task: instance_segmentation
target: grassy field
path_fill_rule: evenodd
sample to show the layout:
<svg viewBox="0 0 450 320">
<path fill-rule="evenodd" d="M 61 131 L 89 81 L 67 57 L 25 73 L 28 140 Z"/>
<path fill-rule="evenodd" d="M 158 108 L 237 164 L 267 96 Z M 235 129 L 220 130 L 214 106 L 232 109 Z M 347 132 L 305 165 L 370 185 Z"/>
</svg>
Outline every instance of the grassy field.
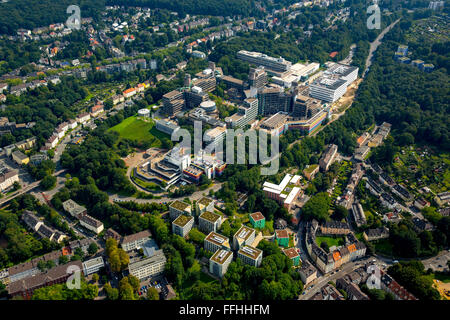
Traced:
<svg viewBox="0 0 450 320">
<path fill-rule="evenodd" d="M 328 247 L 337 246 L 343 245 L 345 242 L 343 238 L 342 237 L 332 238 L 334 237 L 317 236 L 316 238 L 316 242 L 319 247 L 322 242 L 326 242 L 328 245 Z"/>
<path fill-rule="evenodd" d="M 119 124 L 109 129 L 110 130 L 118 132 L 121 138 L 133 140 L 137 140 L 139 142 L 147 142 L 151 143 L 151 147 L 160 147 L 161 143 L 160 139 L 168 136 L 154 128 L 154 124 L 153 120 L 144 121 L 135 116 L 133 116 L 124 120 Z"/>
</svg>

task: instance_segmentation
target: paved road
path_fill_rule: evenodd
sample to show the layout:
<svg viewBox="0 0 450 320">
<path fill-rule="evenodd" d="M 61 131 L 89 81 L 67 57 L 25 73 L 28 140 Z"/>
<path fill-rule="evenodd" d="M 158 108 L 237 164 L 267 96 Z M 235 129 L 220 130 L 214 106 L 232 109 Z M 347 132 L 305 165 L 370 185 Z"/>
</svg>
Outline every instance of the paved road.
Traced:
<svg viewBox="0 0 450 320">
<path fill-rule="evenodd" d="M 370 42 L 370 47 L 369 54 L 366 60 L 364 73 L 363 74 L 363 78 L 365 77 L 368 70 L 372 63 L 373 54 L 381 43 L 381 41 L 386 33 L 390 31 L 400 19 L 400 18 L 394 22 L 383 30 L 378 36 L 371 44 Z"/>
<path fill-rule="evenodd" d="M 170 198 L 166 196 L 159 199 L 139 199 L 132 197 L 127 196 L 123 196 L 116 194 L 109 194 L 109 198 L 110 202 L 114 202 L 115 199 L 119 199 L 121 201 L 133 201 L 137 203 L 154 203 L 171 202 L 178 199 L 183 198 L 185 198 L 185 196 L 178 198 Z M 201 198 L 206 194 L 207 195 L 211 189 L 212 191 L 216 192 L 220 189 L 223 183 L 219 182 L 218 183 L 214 183 L 213 186 L 212 186 L 205 190 L 201 190 L 194 192 L 191 196 L 187 196 L 191 201 L 193 200 L 197 200 Z"/>
</svg>

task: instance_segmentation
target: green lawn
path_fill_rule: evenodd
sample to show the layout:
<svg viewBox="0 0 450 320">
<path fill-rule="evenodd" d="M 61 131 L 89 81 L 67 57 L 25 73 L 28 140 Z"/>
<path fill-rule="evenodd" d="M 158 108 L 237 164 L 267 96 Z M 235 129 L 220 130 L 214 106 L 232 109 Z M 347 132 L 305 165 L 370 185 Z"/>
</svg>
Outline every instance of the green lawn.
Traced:
<svg viewBox="0 0 450 320">
<path fill-rule="evenodd" d="M 110 130 L 118 132 L 121 138 L 133 140 L 136 140 L 140 142 L 150 142 L 152 147 L 160 147 L 161 143 L 160 139 L 168 136 L 154 128 L 154 122 L 151 120 L 146 121 L 139 119 L 135 115 L 124 120 L 119 124 L 109 129 Z"/>
<path fill-rule="evenodd" d="M 326 242 L 328 245 L 328 247 L 337 246 L 343 245 L 345 242 L 343 238 L 341 237 L 335 237 L 337 238 L 331 237 L 321 236 L 317 236 L 316 238 L 316 242 L 319 247 L 322 242 Z"/>
</svg>

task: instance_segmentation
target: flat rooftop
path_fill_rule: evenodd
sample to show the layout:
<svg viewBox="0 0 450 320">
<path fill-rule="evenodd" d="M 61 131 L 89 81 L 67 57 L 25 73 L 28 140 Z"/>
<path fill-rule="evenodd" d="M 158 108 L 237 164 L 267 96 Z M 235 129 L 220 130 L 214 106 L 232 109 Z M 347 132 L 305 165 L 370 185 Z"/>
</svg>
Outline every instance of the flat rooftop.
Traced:
<svg viewBox="0 0 450 320">
<path fill-rule="evenodd" d="M 283 238 L 287 238 L 289 237 L 288 233 L 286 229 L 279 229 L 275 230 L 276 234 L 276 238 L 278 239 Z"/>
<path fill-rule="evenodd" d="M 254 260 L 255 260 L 262 254 L 262 250 L 246 245 L 245 244 L 238 252 L 238 253 L 246 256 Z"/>
<path fill-rule="evenodd" d="M 265 219 L 264 215 L 260 212 L 255 212 L 251 214 L 250 215 L 254 221 L 259 221 Z"/>
<path fill-rule="evenodd" d="M 221 216 L 217 214 L 207 211 L 206 211 L 200 215 L 199 218 L 204 219 L 212 223 L 214 223 L 221 218 Z"/>
<path fill-rule="evenodd" d="M 210 260 L 215 262 L 219 264 L 223 264 L 229 257 L 233 255 L 234 254 L 230 251 L 222 249 L 220 249 L 216 251 L 210 259 Z"/>
<path fill-rule="evenodd" d="M 251 228 L 245 226 L 241 226 L 241 228 L 235 233 L 234 237 L 238 239 L 247 240 L 253 232 L 254 235 L 255 231 L 255 230 Z"/>
<path fill-rule="evenodd" d="M 210 242 L 220 246 L 224 245 L 228 247 L 229 247 L 229 239 L 226 237 L 218 233 L 214 232 L 210 232 L 205 239 L 206 240 Z"/>
<path fill-rule="evenodd" d="M 195 219 L 191 216 L 181 215 L 177 217 L 172 223 L 178 226 L 183 227 L 192 220 Z"/>
<path fill-rule="evenodd" d="M 294 248 L 287 248 L 282 250 L 283 252 L 288 258 L 293 259 L 299 256 L 299 255 L 296 249 Z"/>
<path fill-rule="evenodd" d="M 211 202 L 215 201 L 213 199 L 206 197 L 202 197 L 201 199 L 197 201 L 197 204 L 205 206 L 208 206 Z"/>
<path fill-rule="evenodd" d="M 190 210 L 191 205 L 187 203 L 182 201 L 176 200 L 169 206 L 184 212 L 188 207 Z"/>
</svg>

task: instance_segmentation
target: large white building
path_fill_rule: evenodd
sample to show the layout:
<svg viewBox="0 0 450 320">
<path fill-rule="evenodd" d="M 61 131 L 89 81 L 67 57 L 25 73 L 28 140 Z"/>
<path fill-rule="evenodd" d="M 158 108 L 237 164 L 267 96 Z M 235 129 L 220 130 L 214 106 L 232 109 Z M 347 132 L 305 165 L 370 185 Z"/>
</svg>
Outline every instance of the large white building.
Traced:
<svg viewBox="0 0 450 320">
<path fill-rule="evenodd" d="M 194 216 L 180 215 L 172 222 L 172 232 L 182 237 L 184 237 L 189 233 L 193 226 L 194 222 Z"/>
<path fill-rule="evenodd" d="M 83 262 L 83 272 L 85 276 L 98 272 L 99 270 L 105 266 L 103 258 L 100 256 Z"/>
<path fill-rule="evenodd" d="M 358 73 L 359 68 L 351 66 L 336 63 L 332 65 L 324 72 L 322 77 L 319 78 L 310 85 L 310 91 L 309 93 L 311 97 L 322 100 L 326 102 L 330 103 L 334 102 L 344 95 L 348 87 L 351 83 L 357 79 Z"/>
<path fill-rule="evenodd" d="M 282 205 L 287 209 L 290 209 L 294 203 L 296 198 L 301 194 L 301 189 L 299 184 L 301 177 L 297 175 L 293 175 L 287 174 L 283 179 L 278 185 L 273 183 L 267 182 L 263 183 L 263 192 L 271 199 L 275 200 Z"/>
<path fill-rule="evenodd" d="M 248 245 L 245 245 L 238 251 L 237 256 L 239 258 L 246 264 L 257 267 L 259 267 L 262 261 L 262 250 L 253 247 Z"/>
<path fill-rule="evenodd" d="M 290 69 L 292 64 L 288 61 L 281 57 L 277 58 L 271 57 L 265 54 L 257 52 L 252 52 L 244 50 L 240 50 L 237 54 L 237 58 L 248 62 L 256 65 L 257 66 L 263 66 L 270 70 L 279 71 L 284 72 Z"/>
<path fill-rule="evenodd" d="M 210 232 L 207 236 L 204 241 L 204 249 L 213 253 L 220 249 L 228 250 L 232 249 L 230 247 L 229 239 L 226 237 L 218 233 L 214 232 Z"/>
<path fill-rule="evenodd" d="M 221 220 L 222 217 L 218 214 L 212 212 L 206 211 L 199 216 L 199 228 L 201 231 L 208 232 L 213 232 L 217 231 L 220 227 L 222 219 Z"/>
<path fill-rule="evenodd" d="M 162 274 L 164 270 L 166 262 L 166 258 L 162 250 L 155 250 L 151 256 L 145 257 L 136 261 L 130 262 L 128 268 L 130 274 L 136 277 L 141 281 L 145 280 L 151 277 Z"/>
<path fill-rule="evenodd" d="M 232 261 L 233 257 L 233 252 L 227 250 L 219 249 L 213 255 L 210 259 L 209 262 L 209 269 L 210 273 L 218 277 L 222 278 L 223 276 L 226 272 L 229 265 Z"/>
<path fill-rule="evenodd" d="M 238 250 L 242 247 L 246 245 L 252 245 L 252 244 L 255 239 L 256 233 L 254 229 L 242 225 L 240 229 L 237 231 L 233 237 L 233 248 L 234 250 Z"/>
<path fill-rule="evenodd" d="M 0 175 L 0 191 L 4 192 L 2 191 L 9 189 L 12 185 L 13 187 L 14 182 L 19 182 L 18 170 L 4 170 Z"/>
<path fill-rule="evenodd" d="M 122 249 L 128 252 L 129 251 L 143 247 L 146 242 L 150 240 L 152 235 L 150 231 L 149 230 L 145 230 L 131 235 L 125 236 L 122 238 L 121 245 Z"/>
</svg>

